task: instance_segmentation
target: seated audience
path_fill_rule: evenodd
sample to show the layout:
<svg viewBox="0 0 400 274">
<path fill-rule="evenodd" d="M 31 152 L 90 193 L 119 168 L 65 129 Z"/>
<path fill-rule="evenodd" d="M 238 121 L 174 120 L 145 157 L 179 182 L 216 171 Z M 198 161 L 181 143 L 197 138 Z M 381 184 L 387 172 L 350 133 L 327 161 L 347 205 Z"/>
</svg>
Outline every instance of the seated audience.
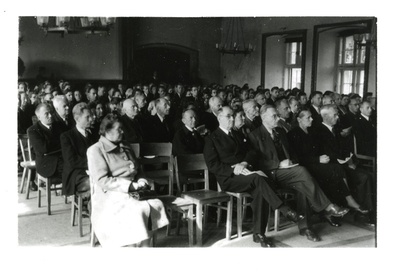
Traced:
<svg viewBox="0 0 400 274">
<path fill-rule="evenodd" d="M 256 168 L 260 169 L 279 185 L 280 187 L 292 189 L 296 190 L 297 194 L 298 208 L 299 213 L 305 215 L 305 219 L 298 223 L 300 235 L 305 235 L 309 241 L 320 241 L 321 239 L 315 231 L 311 227 L 311 208 L 316 212 L 323 212 L 323 216 L 331 223 L 333 222 L 332 217 L 341 217 L 348 213 L 349 209 L 340 207 L 334 204 L 328 199 L 315 180 L 304 167 L 296 165 L 297 158 L 289 144 L 284 130 L 278 127 L 278 118 L 276 110 L 273 106 L 266 105 L 261 108 L 260 112 L 262 120 L 262 126 L 261 126 L 249 134 L 249 138 L 251 146 L 256 152 L 257 159 Z"/>
<path fill-rule="evenodd" d="M 112 114 L 108 114 L 103 120 L 100 127 L 100 140 L 89 148 L 87 152 L 89 173 L 91 177 L 94 189 L 91 199 L 92 212 L 91 213 L 91 220 L 92 226 L 101 245 L 105 247 L 136 246 L 136 247 L 149 246 L 149 241 L 154 231 L 168 224 L 168 221 L 163 204 L 159 199 L 150 199 L 143 201 L 139 201 L 128 194 L 144 188 L 149 184 L 140 174 L 139 164 L 134 153 L 128 144 L 122 141 L 123 130 L 119 118 Z"/>
<path fill-rule="evenodd" d="M 377 153 L 377 130 L 375 122 L 371 118 L 372 114 L 372 110 L 370 102 L 366 101 L 362 101 L 360 108 L 360 115 L 356 121 L 355 121 L 353 130 L 356 138 L 357 146 L 357 152 L 364 155 L 376 157 Z"/>
<path fill-rule="evenodd" d="M 204 151 L 204 155 L 206 163 L 210 172 L 215 175 L 222 190 L 236 192 L 249 192 L 253 199 L 251 205 L 253 212 L 253 241 L 261 244 L 262 247 L 273 247 L 275 246 L 271 239 L 265 236 L 266 228 L 268 221 L 269 204 L 274 209 L 278 208 L 292 221 L 298 222 L 302 217 L 285 205 L 275 193 L 273 189 L 274 182 L 267 177 L 263 177 L 256 173 L 250 174 L 249 168 L 252 163 L 248 149 L 245 144 L 236 134 L 232 129 L 234 123 L 233 112 L 229 107 L 225 106 L 218 114 L 218 118 L 219 126 L 211 135 L 206 137 Z"/>
<path fill-rule="evenodd" d="M 310 97 L 310 108 L 309 108 L 312 115 L 312 118 L 314 122 L 312 127 L 314 128 L 315 126 L 319 125 L 322 121 L 322 119 L 320 113 L 320 109 L 322 105 L 322 93 L 319 91 L 313 91 L 315 92 L 311 92 Z"/>
<path fill-rule="evenodd" d="M 75 122 L 71 116 L 69 116 L 70 111 L 69 110 L 69 104 L 67 99 L 65 95 L 57 95 L 53 100 L 54 111 L 53 115 L 53 119 L 54 123 L 58 123 L 60 124 L 63 131 L 66 131 L 72 128 L 73 128 Z"/>
<path fill-rule="evenodd" d="M 222 108 L 223 103 L 222 99 L 218 96 L 215 96 L 210 98 L 209 103 L 210 108 L 210 112 L 207 112 L 207 111 L 203 113 L 203 117 L 201 119 L 204 123 L 205 127 L 211 132 L 218 128 L 218 122 L 217 117 L 219 112 Z"/>
<path fill-rule="evenodd" d="M 145 134 L 146 138 L 145 139 L 149 142 L 171 142 L 173 137 L 173 123 L 172 119 L 169 115 L 170 105 L 169 101 L 164 98 L 160 98 L 155 100 L 155 106 L 156 114 L 148 118 L 149 126 L 146 130 L 148 131 Z"/>
<path fill-rule="evenodd" d="M 203 153 L 204 143 L 204 139 L 196 129 L 197 116 L 194 110 L 190 109 L 184 111 L 182 115 L 182 121 L 184 125 L 179 128 L 176 132 L 173 139 L 172 144 L 172 155 L 193 154 Z"/>
<path fill-rule="evenodd" d="M 257 128 L 261 125 L 261 120 L 259 112 L 259 107 L 255 100 L 253 99 L 248 99 L 242 103 L 243 110 L 245 115 L 245 119 L 243 128 L 246 138 L 248 134 Z"/>
<path fill-rule="evenodd" d="M 138 111 L 138 107 L 136 103 L 133 98 L 129 98 L 124 100 L 122 110 L 123 108 L 124 113 L 121 117 L 122 128 L 124 132 L 123 137 L 124 140 L 129 143 L 139 143 L 143 142 L 143 131 L 140 124 L 139 120 L 137 119 Z"/>
<path fill-rule="evenodd" d="M 290 116 L 290 109 L 287 100 L 283 98 L 279 99 L 275 102 L 275 104 L 276 110 L 279 118 L 278 123 L 278 127 L 282 128 L 284 129 L 286 133 L 291 130 L 292 127 L 290 123 L 287 122 L 287 118 L 288 120 Z"/>
</svg>

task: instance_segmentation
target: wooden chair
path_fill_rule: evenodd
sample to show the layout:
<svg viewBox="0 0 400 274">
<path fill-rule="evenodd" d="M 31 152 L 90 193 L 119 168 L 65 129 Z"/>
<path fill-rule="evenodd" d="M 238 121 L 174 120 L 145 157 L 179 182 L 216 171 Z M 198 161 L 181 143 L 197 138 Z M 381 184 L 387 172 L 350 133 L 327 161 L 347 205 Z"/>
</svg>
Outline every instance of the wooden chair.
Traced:
<svg viewBox="0 0 400 274">
<path fill-rule="evenodd" d="M 296 193 L 294 190 L 290 189 L 277 189 L 276 193 L 284 202 L 295 201 L 296 199 Z M 270 228 L 271 226 L 269 221 L 272 219 L 270 218 L 267 225 L 267 232 L 275 230 L 277 232 L 282 229 L 288 226 L 292 225 L 293 224 L 289 224 L 286 226 L 282 226 L 280 220 L 280 214 L 281 214 L 279 209 L 275 209 L 274 214 L 274 225 L 271 230 Z M 269 217 L 272 216 L 273 211 L 271 206 L 269 206 Z"/>
<path fill-rule="evenodd" d="M 231 234 L 232 206 L 232 197 L 226 193 L 212 190 L 209 189 L 209 178 L 208 169 L 205 162 L 203 154 L 192 154 L 188 155 L 184 155 L 176 156 L 174 160 L 177 184 L 180 185 L 179 178 L 179 171 L 186 174 L 189 172 L 202 170 L 204 173 L 204 187 L 201 189 L 190 191 L 182 192 L 181 197 L 190 201 L 196 205 L 196 246 L 202 246 L 203 220 L 206 224 L 207 216 L 207 206 L 213 206 L 227 210 L 226 235 L 227 240 Z M 223 206 L 218 203 L 227 202 L 227 206 Z M 204 219 L 203 216 L 203 206 L 205 206 L 204 215 Z"/>
<path fill-rule="evenodd" d="M 40 209 L 41 205 L 41 193 L 43 190 L 46 194 L 47 198 L 47 211 L 48 215 L 51 215 L 51 192 L 52 190 L 56 191 L 58 190 L 62 190 L 62 186 L 61 181 L 57 184 L 50 184 L 48 178 L 46 178 L 37 173 L 38 191 L 38 206 Z M 67 196 L 65 196 L 65 203 L 67 203 Z"/>
<path fill-rule="evenodd" d="M 80 237 L 83 237 L 82 215 L 83 202 L 83 198 L 79 195 L 72 195 L 71 208 L 71 226 L 75 226 L 75 216 L 77 215 L 78 222 L 77 223 Z"/>
<path fill-rule="evenodd" d="M 172 143 L 141 143 L 139 147 L 139 156 L 138 158 L 141 165 L 145 174 L 146 178 L 152 179 L 158 187 L 157 191 L 158 190 L 162 190 L 167 186 L 169 195 L 172 195 L 173 177 L 173 162 L 171 154 L 172 154 Z"/>
<path fill-rule="evenodd" d="M 32 174 L 32 170 L 36 170 L 36 165 L 34 159 L 33 161 L 32 155 L 30 141 L 27 134 L 19 134 L 18 137 L 23 160 L 20 164 L 23 169 L 23 170 L 20 187 L 20 193 L 23 193 L 24 186 L 26 185 L 26 199 L 29 199 L 30 185 L 31 178 Z"/>
<path fill-rule="evenodd" d="M 376 169 L 376 158 L 372 156 L 365 155 L 358 153 L 357 147 L 357 143 L 355 134 L 353 134 L 354 150 L 354 155 L 359 159 L 368 163 L 363 163 L 364 166 L 370 168 L 375 175 Z"/>
</svg>

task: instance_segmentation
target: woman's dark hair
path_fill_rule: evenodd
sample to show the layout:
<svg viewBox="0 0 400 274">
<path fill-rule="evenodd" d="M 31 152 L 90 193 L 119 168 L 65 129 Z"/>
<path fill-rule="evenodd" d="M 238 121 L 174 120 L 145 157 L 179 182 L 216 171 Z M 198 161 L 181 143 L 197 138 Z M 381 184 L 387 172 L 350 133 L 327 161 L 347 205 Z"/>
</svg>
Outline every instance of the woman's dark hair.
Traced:
<svg viewBox="0 0 400 274">
<path fill-rule="evenodd" d="M 120 120 L 118 116 L 114 114 L 110 113 L 105 116 L 101 122 L 99 129 L 99 133 L 101 136 L 105 136 L 105 133 L 112 129 L 113 125 L 117 122 L 120 122 Z"/>
</svg>

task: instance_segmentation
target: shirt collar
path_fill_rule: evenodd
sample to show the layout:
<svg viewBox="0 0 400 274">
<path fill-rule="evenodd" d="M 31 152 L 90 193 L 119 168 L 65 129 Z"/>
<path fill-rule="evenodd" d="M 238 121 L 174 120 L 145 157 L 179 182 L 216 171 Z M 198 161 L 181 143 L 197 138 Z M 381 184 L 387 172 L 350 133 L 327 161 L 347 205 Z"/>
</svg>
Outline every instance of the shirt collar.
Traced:
<svg viewBox="0 0 400 274">
<path fill-rule="evenodd" d="M 76 127 L 79 133 L 83 135 L 85 138 L 86 136 L 86 131 L 83 129 L 79 127 L 78 126 L 77 124 Z"/>
<path fill-rule="evenodd" d="M 313 105 L 312 106 L 319 114 L 320 112 L 320 108 Z"/>
<path fill-rule="evenodd" d="M 162 123 L 165 118 L 162 117 L 157 113 L 155 114 L 158 116 L 161 121 Z"/>
<path fill-rule="evenodd" d="M 321 123 L 328 128 L 332 133 L 333 131 L 333 127 L 323 122 Z"/>
<path fill-rule="evenodd" d="M 225 134 L 229 135 L 229 131 L 226 129 L 225 129 L 220 126 L 219 127 Z"/>
<path fill-rule="evenodd" d="M 183 125 L 191 132 L 195 131 L 194 130 L 194 129 L 189 128 L 187 125 Z"/>
<path fill-rule="evenodd" d="M 370 117 L 367 116 L 361 113 L 360 112 L 361 116 L 363 116 L 368 122 Z"/>
<path fill-rule="evenodd" d="M 49 130 L 50 130 L 50 126 L 52 125 L 48 125 L 41 123 L 43 122 L 40 122 L 41 124 L 42 125 Z"/>
<path fill-rule="evenodd" d="M 101 136 L 99 140 L 103 145 L 105 152 L 110 152 L 118 148 L 118 146 L 103 136 Z M 129 148 L 128 146 L 121 142 L 119 146 L 119 147 L 124 148 Z"/>
</svg>

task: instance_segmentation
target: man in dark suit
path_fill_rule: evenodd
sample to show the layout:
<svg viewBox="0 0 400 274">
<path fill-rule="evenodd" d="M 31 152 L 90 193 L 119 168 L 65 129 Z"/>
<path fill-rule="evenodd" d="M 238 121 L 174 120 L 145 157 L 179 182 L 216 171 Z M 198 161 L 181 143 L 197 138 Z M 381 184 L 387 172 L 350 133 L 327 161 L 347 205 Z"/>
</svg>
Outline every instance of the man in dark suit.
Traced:
<svg viewBox="0 0 400 274">
<path fill-rule="evenodd" d="M 50 106 L 44 103 L 40 103 L 36 108 L 35 113 L 39 121 L 26 130 L 36 156 L 35 163 L 36 161 L 36 171 L 42 176 L 48 178 L 51 184 L 57 184 L 61 183 L 63 161 L 61 151 L 60 137 L 62 130 L 58 123 L 53 123 L 53 120 Z"/>
<path fill-rule="evenodd" d="M 290 123 L 287 122 L 287 118 L 288 120 L 290 116 L 290 108 L 288 103 L 286 99 L 284 98 L 280 98 L 282 99 L 278 99 L 275 103 L 276 110 L 279 117 L 278 123 L 278 127 L 282 128 L 284 129 L 286 133 L 290 131 L 292 127 Z"/>
<path fill-rule="evenodd" d="M 357 212 L 356 219 L 362 223 L 368 225 L 373 225 L 375 217 L 374 212 L 376 205 L 373 204 L 375 192 L 374 191 L 374 182 L 372 174 L 358 167 L 357 166 L 357 159 L 352 155 L 350 150 L 343 143 L 343 138 L 335 128 L 335 126 L 338 120 L 338 111 L 335 105 L 326 105 L 321 108 L 321 113 L 323 121 L 315 130 L 316 138 L 314 139 L 319 141 L 318 146 L 321 149 L 320 153 L 329 156 L 330 162 L 341 164 L 345 170 L 348 178 L 349 188 L 352 194 L 352 195 L 361 206 L 363 210 L 369 213 Z"/>
<path fill-rule="evenodd" d="M 68 130 L 74 127 L 74 122 L 73 117 L 69 116 L 69 103 L 67 97 L 64 95 L 58 95 L 53 98 L 54 113 L 53 114 L 53 122 L 55 123 L 59 123 L 61 128 L 63 132 Z"/>
<path fill-rule="evenodd" d="M 209 102 L 210 112 L 204 112 L 201 120 L 203 121 L 206 129 L 211 132 L 217 129 L 219 125 L 218 120 L 217 118 L 218 114 L 222 108 L 223 102 L 221 98 L 217 96 L 215 96 L 210 98 Z"/>
<path fill-rule="evenodd" d="M 357 145 L 357 152 L 360 154 L 376 157 L 377 143 L 377 131 L 375 122 L 371 119 L 372 113 L 372 108 L 370 102 L 366 101 L 362 101 L 360 108 L 360 115 L 355 122 L 353 131 L 356 137 Z"/>
<path fill-rule="evenodd" d="M 149 123 L 149 127 L 146 135 L 146 139 L 150 142 L 171 142 L 173 137 L 173 122 L 169 114 L 170 109 L 170 105 L 169 101 L 164 98 L 158 98 L 155 102 L 156 113 L 154 116 L 150 116 L 148 121 Z"/>
<path fill-rule="evenodd" d="M 276 182 L 281 187 L 294 189 L 298 192 L 297 197 L 299 206 L 298 211 L 305 214 L 305 219 L 299 223 L 300 235 L 306 235 L 308 240 L 315 241 L 319 241 L 320 237 L 311 229 L 310 219 L 311 215 L 310 207 L 317 212 L 324 212 L 324 216 L 331 224 L 335 224 L 331 217 L 342 217 L 350 210 L 336 206 L 329 200 L 320 188 L 318 184 L 305 168 L 301 166 L 292 166 L 297 162 L 296 157 L 290 148 L 287 140 L 285 131 L 277 126 L 278 122 L 278 118 L 276 110 L 273 106 L 265 105 L 260 110 L 263 125 L 249 134 L 250 144 L 255 151 L 258 159 L 256 167 L 262 170 Z"/>
<path fill-rule="evenodd" d="M 195 128 L 196 124 L 196 119 L 197 117 L 194 111 L 189 109 L 185 111 L 182 115 L 182 121 L 184 125 L 175 133 L 172 143 L 172 154 L 174 155 L 191 154 L 195 154 L 202 153 L 204 148 L 204 140 L 202 136 L 197 132 Z"/>
<path fill-rule="evenodd" d="M 219 127 L 211 135 L 206 137 L 204 151 L 204 155 L 207 166 L 211 173 L 215 175 L 222 190 L 226 191 L 241 192 L 249 192 L 253 199 L 251 206 L 253 211 L 253 241 L 261 243 L 261 247 L 274 247 L 273 241 L 265 236 L 266 228 L 268 220 L 268 203 L 274 209 L 278 208 L 291 220 L 295 222 L 299 221 L 302 217 L 286 206 L 283 203 L 273 190 L 273 181 L 256 173 L 251 173 L 249 169 L 251 165 L 252 159 L 251 155 L 242 139 L 238 137 L 234 131 L 231 131 L 234 123 L 234 118 L 232 109 L 224 106 L 218 114 Z"/>
<path fill-rule="evenodd" d="M 322 119 L 320 113 L 320 108 L 322 104 L 322 92 L 318 91 L 313 91 L 315 92 L 311 92 L 310 97 L 310 106 L 309 108 L 312 115 L 313 123 L 311 128 L 315 128 L 314 127 L 322 122 Z"/>
<path fill-rule="evenodd" d="M 244 124 L 243 127 L 247 137 L 248 134 L 261 125 L 261 120 L 259 114 L 259 107 L 255 100 L 251 99 L 250 99 L 243 101 L 242 106 L 245 116 Z"/>
<path fill-rule="evenodd" d="M 64 160 L 64 164 L 62 176 L 62 181 L 63 185 L 62 194 L 68 196 L 77 194 L 84 198 L 84 205 L 90 197 L 90 186 L 89 177 L 87 173 L 88 167 L 86 152 L 91 145 L 95 143 L 94 135 L 89 130 L 92 120 L 92 116 L 89 108 L 87 104 L 82 102 L 74 106 L 74 107 L 72 112 L 77 125 L 70 130 L 63 133 L 60 138 L 61 142 L 62 154 Z"/>
<path fill-rule="evenodd" d="M 122 127 L 124 132 L 124 139 L 129 143 L 139 143 L 143 142 L 143 132 L 139 120 L 137 119 L 138 111 L 138 107 L 134 99 L 131 98 L 124 100 L 122 108 L 125 114 L 121 116 Z"/>
</svg>

